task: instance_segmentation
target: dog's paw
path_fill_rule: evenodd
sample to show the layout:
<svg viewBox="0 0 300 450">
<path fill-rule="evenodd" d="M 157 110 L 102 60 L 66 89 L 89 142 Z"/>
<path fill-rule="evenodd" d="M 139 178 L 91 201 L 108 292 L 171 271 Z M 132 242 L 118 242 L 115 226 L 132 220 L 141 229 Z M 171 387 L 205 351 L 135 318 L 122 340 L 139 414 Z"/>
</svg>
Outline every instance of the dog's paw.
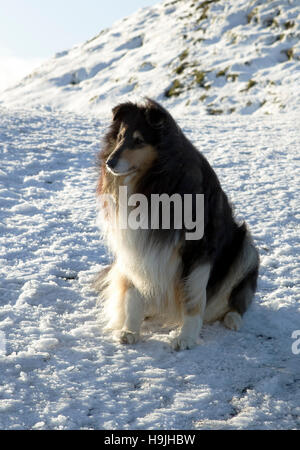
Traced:
<svg viewBox="0 0 300 450">
<path fill-rule="evenodd" d="M 179 335 L 171 341 L 171 345 L 172 349 L 177 351 L 194 348 L 197 344 L 197 343 L 193 338 Z"/>
<path fill-rule="evenodd" d="M 238 312 L 232 311 L 226 314 L 224 318 L 224 325 L 228 328 L 232 330 L 237 331 L 241 328 L 242 324 L 242 319 L 241 315 Z"/>
<path fill-rule="evenodd" d="M 132 332 L 128 330 L 122 330 L 120 333 L 120 342 L 123 344 L 129 344 L 131 345 L 136 343 L 139 339 L 139 333 Z"/>
</svg>

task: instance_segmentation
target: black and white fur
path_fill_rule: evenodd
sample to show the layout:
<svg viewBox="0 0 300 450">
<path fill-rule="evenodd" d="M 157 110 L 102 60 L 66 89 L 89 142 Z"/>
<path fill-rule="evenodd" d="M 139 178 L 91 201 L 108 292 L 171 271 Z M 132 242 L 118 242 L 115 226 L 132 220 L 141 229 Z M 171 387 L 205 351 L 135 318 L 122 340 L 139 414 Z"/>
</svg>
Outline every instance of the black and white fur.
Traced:
<svg viewBox="0 0 300 450">
<path fill-rule="evenodd" d="M 103 147 L 99 156 L 100 173 L 97 191 L 100 203 L 103 194 L 111 194 L 114 200 L 114 208 L 118 206 L 118 186 L 127 186 L 129 193 L 142 193 L 148 197 L 152 194 L 204 194 L 204 236 L 198 241 L 185 240 L 185 230 L 143 230 L 120 229 L 112 226 L 112 219 L 104 201 L 100 210 L 101 228 L 105 241 L 115 260 L 106 272 L 100 276 L 97 284 L 105 301 L 106 309 L 111 327 L 120 330 L 119 336 L 122 343 L 133 344 L 139 340 L 142 321 L 149 316 L 158 316 L 165 322 L 177 323 L 179 327 L 178 336 L 172 340 L 172 347 L 177 350 L 192 348 L 196 344 L 203 323 L 210 323 L 221 319 L 229 329 L 237 330 L 241 327 L 243 315 L 249 306 L 255 293 L 258 274 L 259 256 L 246 225 L 237 223 L 226 195 L 222 189 L 216 174 L 206 159 L 187 138 L 169 113 L 160 105 L 149 98 L 144 104 L 123 103 L 113 109 L 113 120 L 103 142 Z"/>
</svg>

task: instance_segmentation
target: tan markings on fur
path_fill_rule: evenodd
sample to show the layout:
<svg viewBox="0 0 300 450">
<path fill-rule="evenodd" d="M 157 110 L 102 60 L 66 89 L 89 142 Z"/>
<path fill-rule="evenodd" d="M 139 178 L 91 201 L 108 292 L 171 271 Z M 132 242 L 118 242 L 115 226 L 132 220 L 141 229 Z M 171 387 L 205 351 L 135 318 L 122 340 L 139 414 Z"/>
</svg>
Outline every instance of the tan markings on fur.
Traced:
<svg viewBox="0 0 300 450">
<path fill-rule="evenodd" d="M 121 275 L 118 281 L 119 283 L 119 287 L 118 285 L 119 292 L 121 297 L 124 297 L 127 291 L 131 285 L 129 281 L 125 277 Z"/>
<path fill-rule="evenodd" d="M 123 125 L 121 125 L 118 135 L 118 139 L 121 140 L 123 138 L 124 138 L 125 133 L 126 131 L 126 127 Z"/>
<path fill-rule="evenodd" d="M 144 147 L 137 149 L 125 149 L 122 153 L 121 158 L 126 160 L 130 166 L 135 166 L 138 170 L 143 172 L 150 167 L 157 156 L 157 152 L 153 146 L 149 145 L 145 145 Z"/>
<path fill-rule="evenodd" d="M 143 148 L 130 150 L 131 149 L 125 149 L 122 153 L 120 157 L 126 159 L 130 165 L 137 167 L 137 172 L 129 176 L 125 174 L 117 177 L 107 171 L 105 164 L 102 164 L 100 177 L 99 178 L 97 188 L 97 196 L 106 193 L 112 194 L 118 203 L 119 185 L 130 185 L 130 191 L 133 191 L 135 185 L 146 170 L 150 168 L 157 156 L 157 151 L 152 145 L 145 145 Z M 112 145 L 112 151 L 114 150 L 115 142 Z"/>
<path fill-rule="evenodd" d="M 199 307 L 201 306 L 199 305 L 194 305 L 190 308 L 189 309 L 188 304 L 185 310 L 185 314 L 189 315 L 190 316 L 195 316 L 200 314 L 203 309 Z"/>
<path fill-rule="evenodd" d="M 191 272 L 186 281 L 185 285 L 185 289 L 187 293 L 187 300 L 185 303 L 185 313 L 188 315 L 192 315 L 196 314 L 197 308 L 199 308 L 198 315 L 199 313 L 203 319 L 203 317 L 206 305 L 206 289 L 211 267 L 209 263 L 205 263 L 198 266 Z"/>
<path fill-rule="evenodd" d="M 210 271 L 210 263 L 204 263 L 195 268 L 190 274 L 185 281 L 184 288 L 185 293 L 182 325 L 178 336 L 174 338 L 171 345 L 176 350 L 182 350 L 187 348 L 191 348 L 196 345 L 202 325 L 204 312 L 206 304 L 206 289 Z"/>
<path fill-rule="evenodd" d="M 228 306 L 228 301 L 230 293 L 230 292 L 222 296 L 220 295 L 211 299 L 206 308 L 204 318 L 204 323 L 212 323 L 219 320 L 222 320 L 226 313 L 229 311 Z"/>
<path fill-rule="evenodd" d="M 104 171 L 104 169 L 103 165 L 101 165 L 100 172 L 97 184 L 96 193 L 98 196 L 102 194 L 105 190 L 107 182 Z"/>
<path fill-rule="evenodd" d="M 174 305 L 176 313 L 176 316 L 179 317 L 182 315 L 183 306 L 186 300 L 186 298 L 184 288 L 182 281 L 178 278 L 174 284 Z M 180 262 L 180 257 L 179 252 L 182 245 L 182 243 L 178 243 L 174 248 L 170 258 L 170 264 L 178 265 L 179 260 Z"/>
<path fill-rule="evenodd" d="M 179 312 L 182 308 L 182 306 L 184 302 L 184 293 L 182 283 L 178 282 L 177 282 L 174 287 L 174 302 L 176 306 L 176 308 Z"/>
<path fill-rule="evenodd" d="M 114 263 L 111 268 L 107 273 L 106 278 L 103 283 L 104 287 L 101 293 L 101 295 L 104 301 L 104 312 L 107 319 L 109 329 L 120 329 L 123 327 L 125 318 L 125 306 L 124 304 L 126 292 L 129 290 L 132 284 L 126 277 L 123 273 L 121 273 L 116 263 Z"/>
<path fill-rule="evenodd" d="M 170 259 L 173 261 L 176 260 L 181 259 L 181 257 L 179 253 L 181 248 L 182 248 L 182 242 L 180 242 L 175 245 Z"/>
</svg>

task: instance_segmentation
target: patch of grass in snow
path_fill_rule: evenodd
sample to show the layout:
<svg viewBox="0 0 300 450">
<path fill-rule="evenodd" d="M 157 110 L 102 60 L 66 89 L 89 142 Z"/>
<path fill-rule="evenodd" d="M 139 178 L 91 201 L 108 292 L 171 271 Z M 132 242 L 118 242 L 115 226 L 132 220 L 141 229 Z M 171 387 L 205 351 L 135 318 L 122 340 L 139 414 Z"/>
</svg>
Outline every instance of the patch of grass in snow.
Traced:
<svg viewBox="0 0 300 450">
<path fill-rule="evenodd" d="M 284 28 L 287 30 L 293 27 L 294 27 L 295 23 L 293 20 L 290 20 L 284 23 Z"/>
<path fill-rule="evenodd" d="M 106 34 L 109 30 L 109 28 L 104 28 L 106 29 L 101 30 L 98 34 L 85 42 L 84 44 L 87 45 L 89 44 L 100 37 L 101 35 Z"/>
<path fill-rule="evenodd" d="M 200 71 L 195 69 L 193 72 L 193 74 L 195 78 L 196 83 L 201 87 L 205 88 L 205 77 L 206 73 L 204 71 Z"/>
<path fill-rule="evenodd" d="M 164 94 L 167 98 L 174 96 L 179 96 L 181 93 L 183 89 L 183 86 L 178 79 L 175 79 L 172 83 L 170 87 L 170 88 L 167 89 Z"/>
<path fill-rule="evenodd" d="M 229 67 L 225 67 L 227 68 L 221 70 L 216 73 L 216 77 L 220 77 L 224 76 L 225 77 L 227 72 L 229 69 Z"/>
<path fill-rule="evenodd" d="M 180 61 L 182 61 L 187 58 L 188 54 L 189 54 L 189 50 L 187 49 L 185 49 L 179 56 Z"/>
<path fill-rule="evenodd" d="M 233 31 L 228 31 L 227 33 L 228 39 L 230 44 L 236 44 L 238 40 L 238 35 L 232 32 Z"/>
<path fill-rule="evenodd" d="M 263 25 L 266 27 L 274 27 L 278 28 L 279 26 L 279 24 L 277 20 L 273 17 L 274 18 L 268 18 L 264 20 Z"/>
<path fill-rule="evenodd" d="M 219 115 L 223 114 L 223 110 L 221 109 L 217 109 L 212 107 L 208 107 L 207 109 L 207 113 L 210 115 Z"/>
<path fill-rule="evenodd" d="M 198 6 L 197 5 L 196 10 L 201 9 L 206 8 L 211 5 L 211 4 L 216 3 L 221 0 L 205 0 L 201 2 L 200 2 Z"/>
<path fill-rule="evenodd" d="M 275 42 L 280 41 L 281 41 L 285 38 L 285 34 L 283 33 L 282 33 L 276 37 Z"/>
<path fill-rule="evenodd" d="M 256 7 L 254 8 L 253 8 L 251 12 L 247 14 L 247 23 L 249 24 L 253 21 L 256 25 L 259 21 L 258 12 L 258 8 Z"/>
<path fill-rule="evenodd" d="M 204 41 L 204 38 L 197 38 L 197 39 L 193 41 L 193 45 L 197 45 L 195 44 L 200 43 Z"/>
<path fill-rule="evenodd" d="M 290 49 L 286 49 L 281 52 L 282 53 L 286 56 L 289 61 L 294 59 L 294 49 L 292 48 L 288 48 Z"/>
<path fill-rule="evenodd" d="M 234 82 L 238 79 L 239 75 L 235 73 L 230 73 L 232 74 L 227 74 L 226 77 L 227 81 L 231 81 Z"/>
<path fill-rule="evenodd" d="M 241 90 L 240 92 L 246 92 L 248 91 L 258 83 L 254 80 L 250 79 L 247 84 L 246 88 Z"/>
<path fill-rule="evenodd" d="M 155 66 L 150 62 L 146 61 L 142 63 L 139 69 L 141 71 L 148 71 L 154 69 Z"/>
<path fill-rule="evenodd" d="M 29 79 L 34 78 L 38 76 L 39 74 L 39 72 L 37 71 L 33 71 L 35 72 L 30 73 L 24 77 L 24 80 L 31 80 Z"/>
<path fill-rule="evenodd" d="M 188 65 L 188 64 L 189 63 L 185 62 L 181 64 L 173 71 L 177 74 L 181 74 L 185 69 Z"/>
<path fill-rule="evenodd" d="M 170 2 L 169 2 L 164 5 L 166 7 L 173 5 L 179 2 L 180 1 L 182 0 L 174 0 Z"/>
<path fill-rule="evenodd" d="M 184 16 L 180 17 L 178 18 L 182 20 L 185 19 L 191 19 L 189 18 L 193 17 L 193 13 L 192 12 Z"/>
<path fill-rule="evenodd" d="M 209 5 L 205 5 L 207 6 L 202 6 L 202 8 L 203 8 L 200 16 L 197 20 L 196 22 L 199 23 L 199 22 L 208 18 L 208 15 L 207 14 L 209 9 Z"/>
<path fill-rule="evenodd" d="M 91 103 L 97 100 L 98 96 L 99 95 L 96 95 L 94 96 L 89 99 L 89 103 L 90 101 Z"/>
</svg>

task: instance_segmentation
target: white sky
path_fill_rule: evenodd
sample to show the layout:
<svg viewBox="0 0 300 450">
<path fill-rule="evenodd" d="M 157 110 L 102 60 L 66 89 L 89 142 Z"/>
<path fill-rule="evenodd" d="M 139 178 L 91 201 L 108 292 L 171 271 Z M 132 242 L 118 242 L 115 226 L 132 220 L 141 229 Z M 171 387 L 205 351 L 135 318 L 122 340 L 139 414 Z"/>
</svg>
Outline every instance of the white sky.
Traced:
<svg viewBox="0 0 300 450">
<path fill-rule="evenodd" d="M 111 26 L 113 22 L 131 14 L 139 8 L 153 5 L 159 1 L 157 0 L 42 0 L 0 0 L 0 91 L 13 84 L 30 72 L 44 60 L 49 58 L 58 52 L 72 47 L 94 36 L 102 29 Z"/>
</svg>

